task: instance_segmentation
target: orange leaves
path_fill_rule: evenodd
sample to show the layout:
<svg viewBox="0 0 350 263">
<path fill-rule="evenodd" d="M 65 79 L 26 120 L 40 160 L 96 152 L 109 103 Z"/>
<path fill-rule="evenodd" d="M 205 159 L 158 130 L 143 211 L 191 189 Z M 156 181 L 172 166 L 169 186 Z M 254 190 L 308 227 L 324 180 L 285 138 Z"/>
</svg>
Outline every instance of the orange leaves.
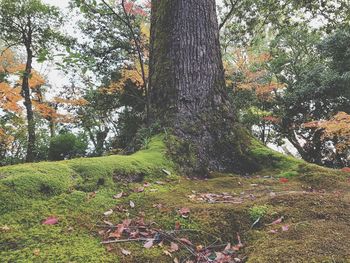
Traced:
<svg viewBox="0 0 350 263">
<path fill-rule="evenodd" d="M 11 143 L 13 142 L 15 138 L 11 135 L 8 135 L 5 131 L 4 129 L 0 128 L 0 144 L 2 148 L 6 148 L 10 147 Z"/>
<path fill-rule="evenodd" d="M 350 115 L 344 112 L 339 112 L 329 120 L 321 121 L 315 121 L 307 123 L 304 124 L 304 127 L 308 128 L 312 128 L 323 129 L 325 133 L 325 136 L 330 137 L 336 136 L 349 135 L 350 137 Z"/>
<path fill-rule="evenodd" d="M 113 83 L 108 87 L 104 88 L 101 88 L 102 92 L 108 93 L 123 92 L 124 89 L 127 83 L 127 81 L 131 81 L 135 86 L 141 89 L 144 88 L 144 83 L 141 72 L 141 67 L 139 63 L 137 63 L 135 67 L 129 69 L 129 68 L 122 70 L 122 77 L 117 81 Z M 145 73 L 147 76 L 148 74 L 148 67 L 146 66 L 144 67 Z"/>
<path fill-rule="evenodd" d="M 64 99 L 62 98 L 56 97 L 52 100 L 55 100 L 53 101 L 59 104 L 64 104 L 74 106 L 83 106 L 88 104 L 89 102 L 86 100 L 82 98 L 74 99 Z"/>
<path fill-rule="evenodd" d="M 7 111 L 15 112 L 19 113 L 21 110 L 21 108 L 18 103 L 22 98 L 20 94 L 20 88 L 13 88 L 8 84 L 4 82 L 0 82 L 0 108 Z"/>
<path fill-rule="evenodd" d="M 15 58 L 13 53 L 10 49 L 6 49 L 8 50 L 2 51 L 1 50 L 2 54 L 0 57 L 0 72 L 9 72 L 9 68 L 16 64 Z"/>
<path fill-rule="evenodd" d="M 323 139 L 336 139 L 336 147 L 338 151 L 343 152 L 347 150 L 350 146 L 350 115 L 344 112 L 339 112 L 329 120 L 317 121 L 309 122 L 304 124 L 304 128 L 323 130 Z"/>
<path fill-rule="evenodd" d="M 248 52 L 244 50 L 237 50 L 234 55 L 235 59 L 232 67 L 228 69 L 226 65 L 227 73 L 230 75 L 234 74 L 238 74 L 243 77 L 235 82 L 237 89 L 242 90 L 247 90 L 254 91 L 258 97 L 260 99 L 265 101 L 273 99 L 273 92 L 285 87 L 285 85 L 276 81 L 270 76 L 268 71 L 264 68 L 265 64 L 271 60 L 271 56 L 269 53 L 253 54 Z"/>
</svg>

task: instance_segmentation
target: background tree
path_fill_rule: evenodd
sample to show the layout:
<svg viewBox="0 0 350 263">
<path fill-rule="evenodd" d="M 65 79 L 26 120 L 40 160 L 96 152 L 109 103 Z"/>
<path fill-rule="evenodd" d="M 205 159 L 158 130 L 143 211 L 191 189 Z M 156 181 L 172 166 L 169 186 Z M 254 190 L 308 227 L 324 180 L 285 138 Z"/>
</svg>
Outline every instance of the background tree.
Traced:
<svg viewBox="0 0 350 263">
<path fill-rule="evenodd" d="M 35 132 L 35 124 L 30 86 L 29 81 L 32 76 L 32 68 L 33 58 L 36 57 L 40 60 L 44 59 L 50 53 L 48 49 L 54 47 L 60 37 L 58 30 L 62 23 L 62 19 L 57 8 L 44 4 L 39 0 L 22 0 L 18 1 L 4 0 L 0 0 L 0 39 L 6 43 L 5 49 L 12 47 L 19 47 L 24 48 L 26 55 L 26 64 L 22 74 L 21 94 L 24 99 L 24 105 L 26 109 L 28 132 L 28 141 L 26 159 L 29 162 L 35 160 L 35 143 L 36 139 Z"/>
</svg>

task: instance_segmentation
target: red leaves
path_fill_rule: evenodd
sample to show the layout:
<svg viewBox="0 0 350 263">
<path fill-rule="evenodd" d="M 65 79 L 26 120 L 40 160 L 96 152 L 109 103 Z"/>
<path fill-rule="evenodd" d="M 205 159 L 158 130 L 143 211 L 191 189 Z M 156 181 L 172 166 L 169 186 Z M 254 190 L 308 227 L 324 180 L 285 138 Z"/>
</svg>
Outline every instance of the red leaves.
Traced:
<svg viewBox="0 0 350 263">
<path fill-rule="evenodd" d="M 350 167 L 345 167 L 341 169 L 341 171 L 350 173 Z"/>
<path fill-rule="evenodd" d="M 281 217 L 274 221 L 270 224 L 268 225 L 274 225 L 279 224 L 283 221 L 284 217 L 283 215 L 282 217 Z"/>
<path fill-rule="evenodd" d="M 286 178 L 281 178 L 278 180 L 282 183 L 286 183 L 290 181 Z"/>
<path fill-rule="evenodd" d="M 143 10 L 143 7 L 135 5 L 136 4 L 132 1 L 126 1 L 124 4 L 124 9 L 127 14 L 134 15 L 139 15 L 144 17 L 147 16 L 147 12 Z"/>
<path fill-rule="evenodd" d="M 110 239 L 111 238 L 115 238 L 117 239 L 121 238 L 122 235 L 125 229 L 125 226 L 122 224 L 118 224 L 117 227 L 117 229 L 113 232 L 109 234 Z"/>
<path fill-rule="evenodd" d="M 58 223 L 58 218 L 54 217 L 49 217 L 43 221 L 42 224 L 47 225 L 54 225 Z"/>
</svg>

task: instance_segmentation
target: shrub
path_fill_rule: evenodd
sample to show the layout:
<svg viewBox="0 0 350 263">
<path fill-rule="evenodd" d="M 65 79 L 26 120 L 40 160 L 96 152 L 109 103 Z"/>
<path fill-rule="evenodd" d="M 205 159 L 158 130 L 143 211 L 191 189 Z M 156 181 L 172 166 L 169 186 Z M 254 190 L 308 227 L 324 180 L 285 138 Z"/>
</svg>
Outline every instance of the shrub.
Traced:
<svg viewBox="0 0 350 263">
<path fill-rule="evenodd" d="M 81 135 L 77 136 L 72 133 L 67 132 L 59 135 L 51 139 L 49 151 L 49 160 L 61 160 L 73 158 L 73 157 L 84 156 L 86 152 L 88 146 L 84 136 Z"/>
</svg>

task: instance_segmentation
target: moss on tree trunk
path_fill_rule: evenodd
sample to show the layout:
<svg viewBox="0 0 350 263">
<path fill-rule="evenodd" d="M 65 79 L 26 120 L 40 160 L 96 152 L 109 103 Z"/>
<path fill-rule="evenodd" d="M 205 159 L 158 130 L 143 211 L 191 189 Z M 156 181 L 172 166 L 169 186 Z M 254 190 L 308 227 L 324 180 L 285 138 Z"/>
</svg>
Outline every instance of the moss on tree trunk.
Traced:
<svg viewBox="0 0 350 263">
<path fill-rule="evenodd" d="M 189 172 L 204 175 L 212 170 L 221 171 L 244 171 L 257 168 L 249 159 L 245 152 L 250 139 L 246 132 L 237 124 L 235 113 L 228 100 L 220 48 L 218 25 L 216 11 L 215 0 L 152 0 L 151 33 L 150 80 L 152 109 L 155 121 L 159 121 L 163 127 L 170 127 L 177 139 L 172 142 L 171 149 L 179 164 Z"/>
</svg>

